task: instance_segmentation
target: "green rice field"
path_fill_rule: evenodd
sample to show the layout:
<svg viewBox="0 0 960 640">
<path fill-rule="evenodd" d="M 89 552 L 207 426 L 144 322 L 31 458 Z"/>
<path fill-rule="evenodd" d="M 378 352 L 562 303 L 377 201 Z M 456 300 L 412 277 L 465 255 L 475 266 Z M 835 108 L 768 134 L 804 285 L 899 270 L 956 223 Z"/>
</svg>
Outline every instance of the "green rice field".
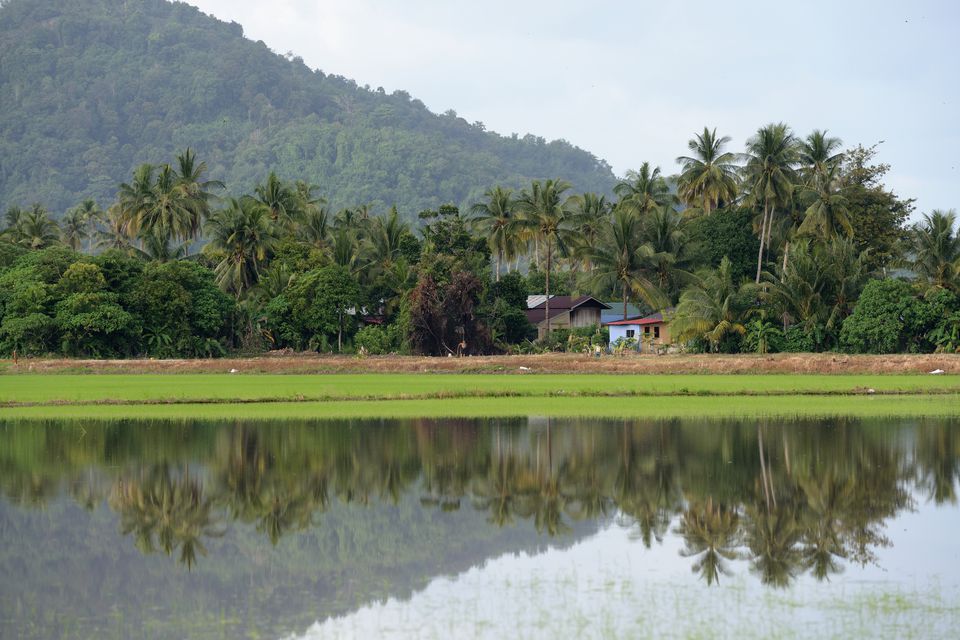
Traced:
<svg viewBox="0 0 960 640">
<path fill-rule="evenodd" d="M 878 394 L 960 394 L 960 376 L 888 375 L 625 375 L 544 374 L 498 375 L 425 374 L 252 375 L 235 374 L 45 375 L 0 375 L 0 403 L 8 405 L 29 403 L 182 402 L 325 401 L 355 399 L 440 399 L 465 397 L 516 396 L 523 397 L 719 395 L 774 395 L 797 394 L 829 395 L 866 394 L 871 388 Z"/>
<path fill-rule="evenodd" d="M 621 417 L 748 416 L 960 416 L 960 376 L 695 375 L 623 376 L 609 375 L 534 375 L 476 376 L 457 374 L 258 375 L 144 375 L 30 375 L 0 376 L 0 418 L 106 418 L 250 418 L 493 417 L 524 415 Z"/>
</svg>

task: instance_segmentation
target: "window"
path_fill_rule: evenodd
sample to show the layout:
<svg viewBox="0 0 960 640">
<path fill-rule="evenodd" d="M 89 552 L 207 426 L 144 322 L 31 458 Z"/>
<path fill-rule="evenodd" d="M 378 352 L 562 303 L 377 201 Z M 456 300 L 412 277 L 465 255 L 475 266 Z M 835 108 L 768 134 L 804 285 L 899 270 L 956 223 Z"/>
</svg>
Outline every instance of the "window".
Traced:
<svg viewBox="0 0 960 640">
<path fill-rule="evenodd" d="M 648 336 L 649 336 L 650 332 L 650 328 L 651 327 L 648 326 L 644 327 L 644 334 Z"/>
<path fill-rule="evenodd" d="M 654 338 L 659 340 L 660 336 L 660 328 L 661 327 L 658 326 L 654 327 Z"/>
<path fill-rule="evenodd" d="M 630 329 L 626 330 L 626 337 L 629 338 L 634 338 L 635 336 L 636 331 L 633 329 Z"/>
</svg>

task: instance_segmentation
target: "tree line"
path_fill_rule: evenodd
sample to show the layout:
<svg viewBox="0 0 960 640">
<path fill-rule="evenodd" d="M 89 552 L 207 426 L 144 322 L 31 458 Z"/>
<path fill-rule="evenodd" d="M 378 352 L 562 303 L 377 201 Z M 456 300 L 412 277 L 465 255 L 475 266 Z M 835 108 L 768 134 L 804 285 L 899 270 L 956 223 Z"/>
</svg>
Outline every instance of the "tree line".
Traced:
<svg viewBox="0 0 960 640">
<path fill-rule="evenodd" d="M 271 349 L 442 354 L 578 348 L 601 339 L 598 329 L 556 332 L 540 343 L 524 314 L 527 294 L 590 295 L 616 303 L 625 318 L 631 303 L 646 311 L 665 310 L 680 344 L 686 349 L 731 352 L 846 350 L 851 352 L 956 351 L 960 346 L 960 245 L 955 211 L 933 211 L 906 227 L 913 201 L 899 198 L 882 183 L 889 165 L 875 163 L 876 147 L 857 146 L 841 152 L 842 141 L 819 129 L 802 138 L 781 122 L 759 128 L 739 154 L 729 150 L 731 139 L 707 127 L 688 141 L 689 155 L 678 157 L 679 173 L 668 177 L 645 161 L 615 186 L 613 195 L 575 192 L 564 179 L 535 181 L 521 191 L 494 185 L 466 212 L 451 204 L 418 213 L 419 226 L 408 224 L 395 206 L 385 213 L 366 205 L 333 210 L 314 184 L 286 181 L 272 173 L 247 196 L 221 197 L 222 187 L 189 149 L 169 164 L 139 166 L 106 210 L 88 200 L 67 211 L 59 223 L 41 206 L 7 209 L 0 251 L 0 349 L 26 354 L 193 356 Z"/>
</svg>

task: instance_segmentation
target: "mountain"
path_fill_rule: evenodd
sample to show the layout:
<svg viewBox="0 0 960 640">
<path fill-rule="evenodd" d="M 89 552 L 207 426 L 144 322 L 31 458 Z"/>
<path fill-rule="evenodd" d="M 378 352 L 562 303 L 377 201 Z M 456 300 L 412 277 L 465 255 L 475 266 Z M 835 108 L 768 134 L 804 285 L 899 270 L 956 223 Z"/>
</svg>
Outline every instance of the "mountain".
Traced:
<svg viewBox="0 0 960 640">
<path fill-rule="evenodd" d="M 608 163 L 562 140 L 549 142 L 535 136 L 501 136 L 448 112 L 439 116 L 405 92 L 360 87 L 353 80 L 309 69 L 299 58 L 279 56 L 262 43 L 245 39 L 241 25 L 219 21 L 186 4 L 153 0 L 0 0 L 0 207 L 39 201 L 58 213 L 89 196 L 106 205 L 137 164 L 170 162 L 177 151 L 190 147 L 209 165 L 209 178 L 222 180 L 232 194 L 249 191 L 273 169 L 284 179 L 303 179 L 317 185 L 334 207 L 368 203 L 381 208 L 396 203 L 405 216 L 446 203 L 464 204 L 475 200 L 491 185 L 523 186 L 533 179 L 564 177 L 580 191 L 609 192 L 616 180 Z"/>
</svg>

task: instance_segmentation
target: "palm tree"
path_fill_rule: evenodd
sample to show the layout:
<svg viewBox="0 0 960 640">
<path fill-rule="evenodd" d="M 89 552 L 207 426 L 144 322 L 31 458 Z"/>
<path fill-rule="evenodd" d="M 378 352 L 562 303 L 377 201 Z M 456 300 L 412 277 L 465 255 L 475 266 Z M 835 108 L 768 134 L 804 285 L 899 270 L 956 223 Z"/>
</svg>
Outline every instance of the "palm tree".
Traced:
<svg viewBox="0 0 960 640">
<path fill-rule="evenodd" d="M 199 234 L 202 222 L 210 216 L 210 202 L 215 198 L 210 189 L 222 189 L 226 187 L 222 182 L 215 180 L 205 180 L 204 175 L 207 171 L 206 162 L 197 162 L 195 154 L 189 148 L 176 157 L 177 167 L 175 171 L 177 187 L 186 202 L 186 206 L 189 211 L 189 228 L 190 236 L 196 238 Z"/>
<path fill-rule="evenodd" d="M 839 138 L 827 136 L 828 131 L 814 130 L 800 145 L 799 152 L 800 174 L 805 184 L 816 189 L 820 183 L 826 180 L 833 180 L 835 171 L 843 160 L 845 154 L 836 151 L 841 147 L 842 142 Z"/>
<path fill-rule="evenodd" d="M 389 270 L 402 256 L 402 239 L 409 234 L 409 225 L 400 219 L 397 209 L 394 207 L 387 218 L 376 217 L 371 226 L 367 244 L 370 260 L 370 264 L 375 266 L 375 270 Z"/>
<path fill-rule="evenodd" d="M 562 251 L 565 247 L 570 230 L 571 215 L 572 211 L 570 198 L 564 199 L 563 194 L 572 187 L 566 181 L 549 179 L 542 182 L 534 180 L 529 191 L 523 191 L 516 202 L 517 210 L 523 215 L 518 225 L 526 227 L 533 231 L 545 247 L 546 257 L 545 289 L 546 299 L 545 305 L 546 333 L 550 334 L 550 315 L 549 311 L 550 291 L 550 279 L 554 246 Z"/>
<path fill-rule="evenodd" d="M 818 347 L 838 333 L 843 321 L 851 312 L 853 306 L 868 278 L 867 255 L 858 251 L 853 240 L 836 237 L 827 242 L 816 243 L 806 240 L 795 242 L 793 249 L 793 258 L 788 266 L 778 268 L 776 274 L 765 273 L 768 288 L 760 297 L 776 311 L 783 322 L 784 330 L 792 323 L 801 324 L 807 333 L 815 336 Z"/>
<path fill-rule="evenodd" d="M 269 218 L 274 222 L 282 226 L 289 226 L 298 219 L 301 213 L 301 203 L 296 190 L 279 179 L 275 173 L 271 171 L 265 183 L 255 188 L 256 199 L 264 206 L 268 213 Z"/>
<path fill-rule="evenodd" d="M 199 228 L 200 220 L 198 213 L 198 205 L 180 189 L 179 177 L 170 165 L 165 164 L 158 171 L 147 206 L 139 213 L 137 226 L 141 233 L 150 233 L 160 237 L 188 239 L 194 236 Z"/>
<path fill-rule="evenodd" d="M 593 271 L 593 266 L 591 256 L 597 250 L 600 239 L 606 228 L 610 223 L 611 206 L 605 196 L 592 193 L 585 193 L 581 196 L 576 196 L 573 205 L 572 227 L 575 229 L 573 253 L 585 261 L 587 271 Z"/>
<path fill-rule="evenodd" d="M 345 267 L 353 273 L 357 270 L 358 254 L 358 244 L 356 234 L 345 228 L 342 228 L 337 230 L 333 237 L 333 241 L 331 247 L 331 257 L 334 263 L 339 266 Z"/>
<path fill-rule="evenodd" d="M 24 213 L 20 207 L 14 205 L 8 208 L 4 215 L 4 233 L 12 233 L 19 223 L 21 217 Z"/>
<path fill-rule="evenodd" d="M 672 194 L 666 181 L 661 175 L 660 167 L 652 168 L 648 162 L 643 162 L 639 171 L 628 170 L 625 180 L 619 183 L 614 187 L 614 191 L 620 198 L 618 206 L 625 206 L 640 214 L 645 214 L 660 206 L 673 205 L 676 201 L 676 197 Z"/>
<path fill-rule="evenodd" d="M 848 238 L 853 237 L 853 228 L 849 218 L 846 199 L 839 190 L 838 166 L 835 164 L 827 167 L 822 175 L 801 190 L 801 199 L 809 203 L 804 215 L 803 221 L 797 230 L 799 234 L 817 235 L 825 240 L 841 234 Z"/>
<path fill-rule="evenodd" d="M 139 234 L 141 248 L 133 248 L 133 253 L 148 261 L 165 262 L 198 256 L 190 253 L 188 243 L 173 244 L 171 238 L 151 232 Z"/>
<path fill-rule="evenodd" d="M 724 146 L 732 140 L 729 136 L 717 137 L 715 128 L 711 130 L 705 127 L 702 133 L 687 142 L 693 156 L 679 156 L 676 161 L 683 166 L 678 181 L 678 194 L 682 202 L 689 207 L 699 206 L 705 215 L 724 204 L 735 200 L 738 190 L 738 174 L 737 155 L 723 151 Z"/>
<path fill-rule="evenodd" d="M 329 245 L 329 239 L 331 234 L 329 210 L 325 207 L 321 206 L 309 208 L 297 225 L 297 234 L 300 240 L 318 249 L 326 249 Z"/>
<path fill-rule="evenodd" d="M 490 247 L 496 258 L 496 281 L 500 280 L 502 262 L 506 257 L 507 261 L 514 255 L 517 243 L 515 232 L 517 225 L 516 217 L 514 213 L 514 204 L 511 190 L 498 186 L 485 192 L 484 197 L 487 201 L 474 204 L 470 209 L 475 228 L 487 236 Z"/>
<path fill-rule="evenodd" d="M 64 243 L 75 251 L 79 251 L 84 238 L 86 238 L 88 231 L 88 222 L 83 210 L 79 208 L 75 208 L 68 210 L 61 222 L 61 236 Z"/>
<path fill-rule="evenodd" d="M 747 141 L 747 163 L 744 169 L 749 190 L 748 202 L 753 205 L 763 207 L 763 213 L 760 229 L 760 243 L 757 266 L 756 283 L 760 282 L 765 247 L 769 250 L 769 239 L 776 207 L 784 206 L 791 200 L 797 177 L 795 169 L 799 161 L 796 140 L 788 126 L 782 123 L 768 125 L 759 129 L 755 135 Z"/>
<path fill-rule="evenodd" d="M 115 220 L 115 226 L 128 227 L 134 235 L 139 229 L 139 223 L 142 217 L 151 205 L 153 199 L 154 179 L 155 168 L 150 164 L 145 163 L 138 166 L 134 171 L 133 180 L 129 183 L 122 183 L 119 188 L 117 196 L 118 212 L 123 221 L 122 226 L 120 220 Z"/>
<path fill-rule="evenodd" d="M 244 197 L 239 199 L 229 198 L 226 208 L 214 213 L 206 225 L 206 232 L 211 241 L 204 250 L 224 252 L 225 256 L 215 268 L 218 284 L 222 289 L 233 292 L 238 299 L 257 283 L 261 270 L 269 258 L 277 240 L 268 209 L 252 197 Z"/>
<path fill-rule="evenodd" d="M 16 225 L 12 228 L 10 233 L 14 243 L 34 250 L 46 248 L 57 243 L 60 238 L 60 230 L 45 208 L 39 204 L 35 204 L 27 211 L 21 211 L 16 217 Z"/>
<path fill-rule="evenodd" d="M 200 196 L 192 193 L 191 189 L 170 165 L 164 164 L 158 169 L 149 164 L 142 164 L 135 170 L 132 183 L 121 183 L 118 194 L 118 201 L 125 223 L 133 232 L 153 235 L 163 238 L 178 238 L 186 240 L 196 236 L 199 229 L 201 215 L 206 203 L 199 200 Z M 195 177 L 203 169 L 194 167 L 192 156 L 181 157 L 183 171 L 192 171 Z"/>
<path fill-rule="evenodd" d="M 105 212 L 100 207 L 94 199 L 85 199 L 73 209 L 79 211 L 86 223 L 86 228 L 85 235 L 88 239 L 88 250 L 92 250 L 93 240 L 98 231 L 100 226 L 104 221 Z"/>
<path fill-rule="evenodd" d="M 107 211 L 105 215 L 104 228 L 97 230 L 95 247 L 102 250 L 116 249 L 124 251 L 131 250 L 134 238 L 132 234 L 132 224 L 119 203 L 115 203 Z"/>
<path fill-rule="evenodd" d="M 663 206 L 654 210 L 643 222 L 642 233 L 643 240 L 654 251 L 651 260 L 656 275 L 655 282 L 659 290 L 672 297 L 677 291 L 682 283 L 690 277 L 688 270 L 693 264 L 690 241 L 683 228 L 684 219 L 681 213 L 669 206 Z"/>
<path fill-rule="evenodd" d="M 702 270 L 695 275 L 691 284 L 682 292 L 671 327 L 678 339 L 684 340 L 703 338 L 708 339 L 712 351 L 716 351 L 721 341 L 730 334 L 743 335 L 746 330 L 743 321 L 754 300 L 754 287 L 746 283 L 738 287 L 734 284 L 731 271 L 732 267 L 728 258 L 724 257 L 717 271 L 708 269 Z"/>
<path fill-rule="evenodd" d="M 614 211 L 612 222 L 605 232 L 590 258 L 594 268 L 588 275 L 587 282 L 594 287 L 609 290 L 620 290 L 623 303 L 623 315 L 626 320 L 628 301 L 637 295 L 654 309 L 661 306 L 667 301 L 655 282 L 655 270 L 653 266 L 654 251 L 648 244 L 644 244 L 642 236 L 642 223 L 638 214 L 624 209 L 618 209 Z"/>
<path fill-rule="evenodd" d="M 910 235 L 911 247 L 914 254 L 912 265 L 917 274 L 936 287 L 955 290 L 960 290 L 960 233 L 956 231 L 957 216 L 955 211 L 935 210 L 923 216 L 923 221 L 914 225 Z"/>
</svg>

